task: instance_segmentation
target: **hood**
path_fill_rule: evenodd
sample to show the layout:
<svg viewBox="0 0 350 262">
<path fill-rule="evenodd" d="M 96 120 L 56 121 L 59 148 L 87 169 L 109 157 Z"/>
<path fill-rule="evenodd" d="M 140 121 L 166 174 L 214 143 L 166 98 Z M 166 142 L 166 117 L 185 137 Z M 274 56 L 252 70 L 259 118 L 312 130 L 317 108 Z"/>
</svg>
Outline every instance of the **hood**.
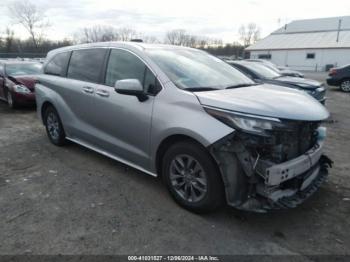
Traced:
<svg viewBox="0 0 350 262">
<path fill-rule="evenodd" d="M 285 68 L 281 69 L 280 68 L 280 72 L 285 75 L 294 75 L 303 76 L 305 75 L 301 73 L 301 72 Z"/>
<path fill-rule="evenodd" d="M 296 77 L 284 76 L 283 76 L 273 80 L 275 80 L 280 81 L 288 84 L 295 85 L 300 88 L 303 89 L 315 89 L 321 86 L 322 84 L 319 82 L 314 80 Z"/>
<path fill-rule="evenodd" d="M 325 107 L 316 100 L 304 92 L 285 87 L 267 84 L 262 85 L 213 91 L 197 92 L 194 93 L 198 98 L 201 104 L 226 110 L 234 111 L 249 114 L 272 117 L 283 119 L 306 121 L 320 121 L 328 118 L 329 114 Z"/>
<path fill-rule="evenodd" d="M 25 86 L 32 91 L 34 91 L 34 87 L 37 80 L 36 76 L 26 75 L 27 76 L 22 75 L 20 76 L 8 76 L 9 79 L 16 84 L 21 84 Z"/>
</svg>

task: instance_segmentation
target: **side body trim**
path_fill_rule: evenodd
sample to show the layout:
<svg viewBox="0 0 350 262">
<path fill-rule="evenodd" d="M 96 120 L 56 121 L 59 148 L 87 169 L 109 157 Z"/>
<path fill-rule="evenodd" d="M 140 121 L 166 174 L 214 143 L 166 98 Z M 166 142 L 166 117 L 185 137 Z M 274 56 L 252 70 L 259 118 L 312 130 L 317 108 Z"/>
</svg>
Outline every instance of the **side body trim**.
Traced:
<svg viewBox="0 0 350 262">
<path fill-rule="evenodd" d="M 107 152 L 97 148 L 89 144 L 78 139 L 74 139 L 72 138 L 66 137 L 66 139 L 85 147 L 96 152 L 115 160 L 132 167 L 150 175 L 155 177 L 159 176 L 157 174 L 149 171 L 141 167 L 123 159 L 111 154 Z"/>
</svg>

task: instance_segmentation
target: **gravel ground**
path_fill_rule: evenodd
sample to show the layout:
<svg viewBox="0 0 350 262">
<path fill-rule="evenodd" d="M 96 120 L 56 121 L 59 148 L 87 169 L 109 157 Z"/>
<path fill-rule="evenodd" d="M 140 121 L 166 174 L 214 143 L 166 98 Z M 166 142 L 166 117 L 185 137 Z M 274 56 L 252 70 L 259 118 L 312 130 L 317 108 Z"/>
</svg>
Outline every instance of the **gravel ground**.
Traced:
<svg viewBox="0 0 350 262">
<path fill-rule="evenodd" d="M 309 255 L 336 254 L 350 254 L 350 186 L 349 177 L 350 141 L 349 94 L 345 94 L 333 87 L 329 89 L 327 106 L 331 112 L 331 120 L 328 124 L 328 135 L 326 153 L 336 162 L 328 181 L 314 196 L 301 206 L 293 210 L 263 214 L 257 214 L 238 211 L 228 207 L 212 214 L 199 216 L 186 211 L 175 204 L 159 180 L 128 167 L 75 144 L 69 144 L 64 147 L 56 147 L 49 143 L 44 130 L 33 109 L 9 110 L 5 103 L 0 102 L 0 254 L 200 254 L 300 254 L 306 261 Z M 309 74 L 313 79 L 326 79 L 324 74 Z"/>
</svg>

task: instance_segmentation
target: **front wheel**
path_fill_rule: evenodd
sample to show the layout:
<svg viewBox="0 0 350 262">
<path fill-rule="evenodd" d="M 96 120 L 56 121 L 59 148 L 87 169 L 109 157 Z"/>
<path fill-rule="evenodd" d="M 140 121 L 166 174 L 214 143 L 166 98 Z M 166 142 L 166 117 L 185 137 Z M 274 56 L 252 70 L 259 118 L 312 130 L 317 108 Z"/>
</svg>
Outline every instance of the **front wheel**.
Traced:
<svg viewBox="0 0 350 262">
<path fill-rule="evenodd" d="M 54 145 L 61 146 L 65 144 L 65 133 L 59 116 L 57 112 L 53 107 L 49 106 L 45 111 L 44 116 L 44 122 L 46 129 L 47 134 L 50 140 Z"/>
<path fill-rule="evenodd" d="M 191 211 L 199 213 L 208 212 L 212 211 L 220 207 L 224 202 L 224 189 L 220 174 L 214 161 L 205 148 L 191 141 L 184 141 L 171 146 L 165 154 L 163 159 L 162 170 L 163 178 L 170 193 L 174 200 L 183 207 Z"/>
<path fill-rule="evenodd" d="M 343 80 L 340 85 L 340 87 L 343 92 L 350 92 L 350 79 L 345 79 L 347 80 Z"/>
<path fill-rule="evenodd" d="M 14 98 L 11 92 L 9 91 L 7 91 L 7 101 L 8 105 L 11 109 L 15 109 L 17 106 L 16 100 Z"/>
</svg>

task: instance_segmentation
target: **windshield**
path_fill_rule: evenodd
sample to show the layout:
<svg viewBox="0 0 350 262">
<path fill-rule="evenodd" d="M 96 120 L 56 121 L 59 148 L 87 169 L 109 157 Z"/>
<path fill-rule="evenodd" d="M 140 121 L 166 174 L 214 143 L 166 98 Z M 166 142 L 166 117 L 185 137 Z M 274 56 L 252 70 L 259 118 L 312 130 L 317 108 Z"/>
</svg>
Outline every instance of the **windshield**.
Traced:
<svg viewBox="0 0 350 262">
<path fill-rule="evenodd" d="M 268 79 L 272 79 L 280 77 L 281 75 L 277 72 L 262 64 L 257 62 L 251 62 L 247 63 L 241 64 L 253 71 L 258 75 L 264 78 Z"/>
<path fill-rule="evenodd" d="M 263 62 L 263 66 L 264 65 L 276 72 L 279 73 L 280 71 L 275 64 L 274 64 L 270 62 L 266 61 L 267 62 Z"/>
<path fill-rule="evenodd" d="M 188 49 L 151 49 L 147 51 L 152 59 L 178 88 L 185 89 L 192 89 L 193 91 L 207 89 L 223 89 L 228 87 L 252 85 L 254 82 L 240 72 L 221 60 L 200 50 Z"/>
<path fill-rule="evenodd" d="M 6 67 L 6 74 L 10 76 L 28 75 L 32 75 L 41 74 L 41 69 L 42 65 L 38 63 L 19 63 L 17 64 L 7 64 Z"/>
</svg>

